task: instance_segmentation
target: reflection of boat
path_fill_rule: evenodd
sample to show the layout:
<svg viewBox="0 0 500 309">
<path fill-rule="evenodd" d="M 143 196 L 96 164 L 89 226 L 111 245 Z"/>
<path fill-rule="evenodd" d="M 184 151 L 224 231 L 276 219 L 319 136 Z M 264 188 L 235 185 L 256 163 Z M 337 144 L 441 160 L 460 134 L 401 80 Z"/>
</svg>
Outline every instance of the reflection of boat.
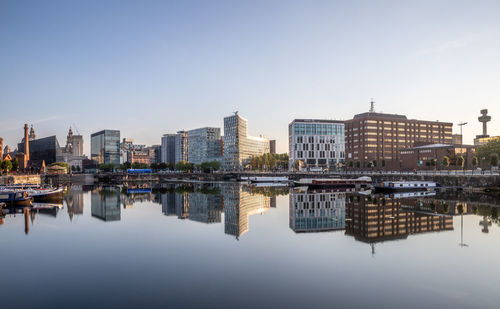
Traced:
<svg viewBox="0 0 500 309">
<path fill-rule="evenodd" d="M 27 191 L 23 190 L 0 190 L 0 202 L 2 202 L 9 206 L 28 206 L 30 205 L 32 201 L 32 197 L 28 195 Z"/>
<path fill-rule="evenodd" d="M 247 177 L 240 177 L 241 181 L 248 181 L 254 183 L 278 183 L 287 182 L 289 181 L 288 177 L 282 177 L 262 176 L 249 176 Z"/>
<path fill-rule="evenodd" d="M 435 182 L 425 181 L 385 181 L 374 187 L 380 191 L 424 191 L 429 189 L 433 189 L 437 187 L 437 185 Z"/>
<path fill-rule="evenodd" d="M 303 178 L 293 183 L 297 186 L 307 186 L 311 188 L 317 188 L 340 187 L 365 187 L 370 186 L 372 183 L 371 177 L 363 176 L 356 179 L 349 179 L 331 178 L 333 179 L 326 178 L 322 179 L 314 178 Z"/>
<path fill-rule="evenodd" d="M 253 183 L 252 186 L 257 187 L 287 187 L 288 185 L 288 183 L 281 183 L 283 182 L 273 183 L 260 182 L 258 183 Z"/>
<path fill-rule="evenodd" d="M 31 189 L 27 190 L 28 195 L 32 197 L 33 197 L 34 201 L 57 201 L 62 200 L 63 194 L 63 188 L 61 187 L 62 188 L 52 189 L 42 189 L 44 188 Z"/>
</svg>

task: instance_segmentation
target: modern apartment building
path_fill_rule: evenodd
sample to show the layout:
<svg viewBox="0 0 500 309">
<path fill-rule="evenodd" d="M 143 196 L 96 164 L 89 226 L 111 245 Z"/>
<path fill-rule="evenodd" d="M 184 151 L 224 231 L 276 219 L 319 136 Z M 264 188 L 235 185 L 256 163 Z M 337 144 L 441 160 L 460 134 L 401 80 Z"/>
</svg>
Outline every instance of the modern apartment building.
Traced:
<svg viewBox="0 0 500 309">
<path fill-rule="evenodd" d="M 331 120 L 307 119 L 296 119 L 289 124 L 289 158 L 290 162 L 289 169 L 316 168 L 325 168 L 332 169 L 344 163 L 345 159 L 345 144 L 344 125 L 343 121 Z"/>
<path fill-rule="evenodd" d="M 176 143 L 176 134 L 164 134 L 161 139 L 161 161 L 162 163 L 166 163 L 175 164 L 175 157 L 176 147 L 175 149 Z"/>
<path fill-rule="evenodd" d="M 371 111 L 369 112 L 355 115 L 353 119 L 345 121 L 346 147 L 346 161 L 348 166 L 365 168 L 376 165 L 378 168 L 389 169 L 400 169 L 402 164 L 401 159 L 399 154 L 399 150 L 423 145 L 434 144 L 452 144 L 452 123 L 447 122 L 431 121 L 409 119 L 404 115 L 388 114 L 378 113 Z"/>
<path fill-rule="evenodd" d="M 213 127 L 207 127 L 187 131 L 188 151 L 187 161 L 195 164 L 199 164 L 210 161 L 222 161 L 222 150 L 221 129 Z"/>
<path fill-rule="evenodd" d="M 91 159 L 95 161 L 99 164 L 111 164 L 120 165 L 120 130 L 103 130 L 98 132 L 91 134 Z"/>
<path fill-rule="evenodd" d="M 175 137 L 175 162 L 173 163 L 177 163 L 180 161 L 187 161 L 188 159 L 188 133 L 185 131 L 178 131 Z"/>
<path fill-rule="evenodd" d="M 236 113 L 235 114 L 224 118 L 224 168 L 227 170 L 236 170 L 243 169 L 250 161 L 253 156 L 258 156 L 270 152 L 270 143 L 268 139 L 261 137 L 248 136 L 248 121 Z"/>
</svg>

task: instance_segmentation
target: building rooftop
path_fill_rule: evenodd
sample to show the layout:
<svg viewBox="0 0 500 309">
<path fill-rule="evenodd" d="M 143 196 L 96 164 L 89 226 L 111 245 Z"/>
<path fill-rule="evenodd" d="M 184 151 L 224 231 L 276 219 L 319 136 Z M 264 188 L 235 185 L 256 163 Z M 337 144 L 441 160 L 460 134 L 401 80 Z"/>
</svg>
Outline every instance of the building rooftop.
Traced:
<svg viewBox="0 0 500 309">
<path fill-rule="evenodd" d="M 295 119 L 291 122 L 299 122 L 316 123 L 337 123 L 342 124 L 345 122 L 341 120 L 337 120 L 319 119 Z"/>
</svg>

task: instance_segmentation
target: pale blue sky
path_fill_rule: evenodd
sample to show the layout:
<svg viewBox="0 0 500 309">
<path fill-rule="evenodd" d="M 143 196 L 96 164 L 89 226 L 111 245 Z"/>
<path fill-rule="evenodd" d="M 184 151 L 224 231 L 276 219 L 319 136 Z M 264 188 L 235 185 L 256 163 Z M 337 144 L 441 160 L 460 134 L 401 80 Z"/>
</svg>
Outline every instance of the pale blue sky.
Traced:
<svg viewBox="0 0 500 309">
<path fill-rule="evenodd" d="M 279 152 L 287 151 L 287 125 L 295 118 L 349 119 L 356 113 L 367 111 L 371 97 L 375 98 L 377 111 L 405 114 L 411 118 L 470 123 L 464 128 L 465 142 L 472 143 L 473 136 L 480 133 L 479 109 L 488 108 L 492 117 L 489 128 L 492 134 L 500 135 L 500 1 L 183 1 L 0 1 L 0 134 L 11 147 L 21 140 L 23 123 L 34 123 L 39 137 L 57 134 L 62 145 L 68 129 L 74 123 L 84 136 L 87 152 L 90 133 L 106 128 L 122 130 L 122 137 L 131 137 L 141 144 L 159 144 L 161 134 L 207 126 L 223 127 L 223 118 L 236 110 L 249 121 L 250 133 L 277 139 Z"/>
</svg>

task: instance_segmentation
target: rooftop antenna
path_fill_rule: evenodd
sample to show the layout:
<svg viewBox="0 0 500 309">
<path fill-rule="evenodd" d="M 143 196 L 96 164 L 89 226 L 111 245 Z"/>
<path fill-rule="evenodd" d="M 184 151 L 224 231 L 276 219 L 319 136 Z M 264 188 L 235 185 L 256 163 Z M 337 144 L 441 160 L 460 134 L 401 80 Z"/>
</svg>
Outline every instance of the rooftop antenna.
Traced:
<svg viewBox="0 0 500 309">
<path fill-rule="evenodd" d="M 462 127 L 467 124 L 469 123 L 466 122 L 461 122 L 457 124 L 460 128 L 460 135 L 463 136 L 462 133 Z"/>
<path fill-rule="evenodd" d="M 370 111 L 370 113 L 374 113 L 375 112 L 374 107 L 374 103 L 375 103 L 373 99 L 374 98 L 371 98 L 370 107 L 369 113 Z"/>
</svg>

